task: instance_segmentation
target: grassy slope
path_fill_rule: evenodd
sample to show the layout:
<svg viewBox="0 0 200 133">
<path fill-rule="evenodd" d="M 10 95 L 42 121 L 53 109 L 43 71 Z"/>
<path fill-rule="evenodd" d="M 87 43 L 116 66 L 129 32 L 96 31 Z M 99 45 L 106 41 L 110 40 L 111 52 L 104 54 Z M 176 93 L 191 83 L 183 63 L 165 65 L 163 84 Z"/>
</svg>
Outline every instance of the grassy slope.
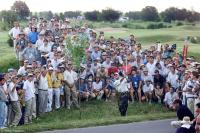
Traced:
<svg viewBox="0 0 200 133">
<path fill-rule="evenodd" d="M 118 112 L 117 103 L 112 103 L 101 101 L 91 101 L 87 103 L 82 103 L 81 108 L 81 112 L 80 114 L 80 110 L 74 109 L 70 110 L 62 109 L 53 113 L 45 114 L 40 120 L 36 121 L 33 122 L 33 124 L 24 126 L 20 126 L 16 128 L 7 130 L 8 131 L 32 132 L 48 130 L 59 129 L 64 129 L 82 127 L 94 126 L 101 125 L 105 125 L 117 123 L 121 123 L 136 122 L 140 121 L 149 120 L 163 119 L 175 117 L 175 113 L 169 111 L 161 105 L 157 104 L 154 104 L 150 105 L 146 103 L 139 104 L 139 103 L 130 104 L 128 110 L 128 116 L 126 117 L 120 117 Z"/>
<path fill-rule="evenodd" d="M 17 63 L 14 52 L 13 48 L 9 47 L 7 43 L 6 42 L 8 38 L 8 32 L 0 32 L 0 72 L 4 72 L 8 69 L 6 68 L 12 67 L 16 68 L 17 67 Z"/>
</svg>

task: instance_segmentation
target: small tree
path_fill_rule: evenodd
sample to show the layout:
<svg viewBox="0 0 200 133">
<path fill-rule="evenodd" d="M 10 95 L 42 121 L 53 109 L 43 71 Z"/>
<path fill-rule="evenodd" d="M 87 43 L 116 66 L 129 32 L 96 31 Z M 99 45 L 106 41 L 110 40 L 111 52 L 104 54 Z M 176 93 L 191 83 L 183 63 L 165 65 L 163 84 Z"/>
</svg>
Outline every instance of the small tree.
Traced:
<svg viewBox="0 0 200 133">
<path fill-rule="evenodd" d="M 132 11 L 125 13 L 125 16 L 129 18 L 129 19 L 138 20 L 142 19 L 141 11 Z"/>
<path fill-rule="evenodd" d="M 60 13 L 59 16 L 61 20 L 64 20 L 65 18 L 64 14 L 62 13 Z"/>
<path fill-rule="evenodd" d="M 122 13 L 119 11 L 114 10 L 110 8 L 109 8 L 105 10 L 102 10 L 101 16 L 102 20 L 107 21 L 113 22 L 119 19 L 119 18 Z"/>
<path fill-rule="evenodd" d="M 18 20 L 17 15 L 16 13 L 10 10 L 6 11 L 7 10 L 3 10 L 2 12 L 1 10 L 0 17 L 0 18 L 4 20 L 4 23 L 9 27 L 5 27 L 5 30 L 7 28 L 11 28 L 13 25 L 14 21 L 17 21 Z"/>
<path fill-rule="evenodd" d="M 85 11 L 84 15 L 87 20 L 94 21 L 99 21 L 100 19 L 100 12 L 95 10 L 96 11 L 86 12 Z"/>
<path fill-rule="evenodd" d="M 12 11 L 16 12 L 17 15 L 19 15 L 20 19 L 26 19 L 26 17 L 28 17 L 30 13 L 29 7 L 27 6 L 25 2 L 19 1 L 15 1 L 15 2 L 11 8 Z"/>
<path fill-rule="evenodd" d="M 159 19 L 159 17 L 158 12 L 156 8 L 152 6 L 146 6 L 146 7 L 142 9 L 141 13 L 142 15 L 142 19 L 146 21 L 158 21 Z"/>
<path fill-rule="evenodd" d="M 81 16 L 81 11 L 68 11 L 64 12 L 64 17 L 67 18 L 78 18 L 76 17 Z"/>
</svg>

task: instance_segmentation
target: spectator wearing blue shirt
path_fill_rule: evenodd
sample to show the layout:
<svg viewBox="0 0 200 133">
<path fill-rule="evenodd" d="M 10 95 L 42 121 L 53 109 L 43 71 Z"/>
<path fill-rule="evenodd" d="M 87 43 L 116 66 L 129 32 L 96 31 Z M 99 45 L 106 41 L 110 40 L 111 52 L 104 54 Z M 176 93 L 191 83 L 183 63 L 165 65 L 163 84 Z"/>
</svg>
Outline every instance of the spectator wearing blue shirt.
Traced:
<svg viewBox="0 0 200 133">
<path fill-rule="evenodd" d="M 38 35 L 37 28 L 36 26 L 32 26 L 31 31 L 28 35 L 28 40 L 33 44 L 35 44 L 38 39 Z"/>
<path fill-rule="evenodd" d="M 109 100 L 114 100 L 113 99 L 115 96 L 115 92 L 114 81 L 115 83 L 114 77 L 114 73 L 113 75 L 112 73 L 111 78 L 106 78 L 105 81 L 104 85 L 103 89 L 104 87 L 104 92 L 106 97 L 106 101 L 108 101 L 110 97 L 112 99 Z"/>
<path fill-rule="evenodd" d="M 101 51 L 100 53 L 98 45 L 95 45 L 94 47 L 94 51 L 92 52 L 91 57 L 93 61 L 96 60 L 96 59 L 101 57 Z"/>
<path fill-rule="evenodd" d="M 85 98 L 87 102 L 88 101 L 89 93 L 86 87 L 86 82 L 85 84 L 84 78 L 80 78 L 79 80 L 79 84 L 77 85 L 78 87 L 77 86 L 78 90 L 78 94 L 80 95 L 80 98 L 85 100 Z"/>
<path fill-rule="evenodd" d="M 130 91 L 131 95 L 132 96 L 134 94 L 137 100 L 138 99 L 140 103 L 142 99 L 142 92 L 141 88 L 142 84 L 141 75 L 140 77 L 137 73 L 137 69 L 133 68 L 135 69 L 132 69 L 130 80 L 131 84 L 132 88 L 131 86 L 132 90 L 131 88 L 132 91 Z M 133 100 L 133 96 L 132 98 L 131 96 L 132 100 Z M 132 92 L 133 90 L 133 93 Z"/>
</svg>

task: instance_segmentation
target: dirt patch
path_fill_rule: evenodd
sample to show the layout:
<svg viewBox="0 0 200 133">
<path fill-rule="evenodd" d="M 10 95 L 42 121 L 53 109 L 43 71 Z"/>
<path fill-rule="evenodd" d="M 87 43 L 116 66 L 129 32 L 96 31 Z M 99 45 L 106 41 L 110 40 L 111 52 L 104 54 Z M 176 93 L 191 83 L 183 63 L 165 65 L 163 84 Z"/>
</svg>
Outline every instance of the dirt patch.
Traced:
<svg viewBox="0 0 200 133">
<path fill-rule="evenodd" d="M 99 32 L 100 31 L 108 32 L 113 33 L 118 32 L 119 33 L 120 32 L 121 33 L 129 31 L 128 30 L 124 28 L 113 28 L 108 27 L 104 28 L 100 28 L 94 29 Z"/>
</svg>

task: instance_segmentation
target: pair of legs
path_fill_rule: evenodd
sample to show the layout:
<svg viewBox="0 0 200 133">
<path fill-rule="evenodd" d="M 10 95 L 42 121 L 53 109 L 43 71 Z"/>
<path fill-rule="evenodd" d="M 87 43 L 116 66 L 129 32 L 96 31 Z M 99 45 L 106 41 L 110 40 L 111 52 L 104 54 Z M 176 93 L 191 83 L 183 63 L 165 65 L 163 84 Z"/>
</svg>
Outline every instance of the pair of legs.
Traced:
<svg viewBox="0 0 200 133">
<path fill-rule="evenodd" d="M 94 93 L 96 98 L 99 100 L 101 99 L 104 93 L 104 90 L 99 90 L 101 91 L 97 90 L 93 90 L 93 94 Z"/>
<path fill-rule="evenodd" d="M 152 98 L 152 92 L 150 91 L 146 91 L 148 92 L 144 92 L 144 94 L 146 102 L 151 102 Z"/>
<path fill-rule="evenodd" d="M 140 103 L 142 100 L 142 90 L 137 88 L 132 88 L 134 89 L 129 89 L 129 94 L 131 98 L 132 102 L 134 99 L 135 96 L 135 99 L 139 101 Z"/>
<path fill-rule="evenodd" d="M 128 104 L 128 93 L 126 94 L 119 94 L 119 103 L 118 103 L 120 114 L 121 112 L 121 116 L 126 116 L 127 112 Z"/>
<path fill-rule="evenodd" d="M 65 86 L 65 91 L 66 105 L 68 109 L 70 109 L 71 103 L 71 98 L 72 96 L 72 101 L 75 105 L 78 109 L 79 108 L 78 99 L 76 89 L 74 85 L 72 88 L 69 88 L 66 84 Z"/>
<path fill-rule="evenodd" d="M 104 93 L 106 97 L 106 100 L 110 98 L 112 101 L 116 95 L 114 88 L 110 87 L 108 87 L 104 89 Z"/>
</svg>

